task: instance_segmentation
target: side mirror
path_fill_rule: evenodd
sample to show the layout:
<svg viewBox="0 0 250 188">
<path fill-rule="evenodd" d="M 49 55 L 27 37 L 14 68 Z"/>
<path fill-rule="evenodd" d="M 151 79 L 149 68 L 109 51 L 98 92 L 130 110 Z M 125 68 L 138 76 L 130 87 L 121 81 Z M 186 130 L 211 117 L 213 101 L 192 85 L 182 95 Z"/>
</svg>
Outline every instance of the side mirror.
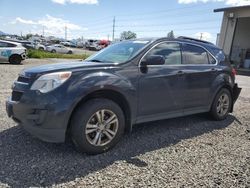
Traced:
<svg viewBox="0 0 250 188">
<path fill-rule="evenodd" d="M 143 59 L 143 62 L 142 60 L 141 65 L 145 66 L 148 65 L 164 65 L 165 63 L 165 58 L 161 55 L 153 55 L 151 56 L 150 56 L 145 59 Z"/>
</svg>

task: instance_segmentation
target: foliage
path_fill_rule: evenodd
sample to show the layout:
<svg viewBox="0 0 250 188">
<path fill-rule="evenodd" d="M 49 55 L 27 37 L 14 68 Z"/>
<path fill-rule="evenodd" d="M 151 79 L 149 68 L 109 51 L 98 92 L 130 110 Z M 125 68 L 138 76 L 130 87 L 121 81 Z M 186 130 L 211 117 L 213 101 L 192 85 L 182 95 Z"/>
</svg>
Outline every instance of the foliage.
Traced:
<svg viewBox="0 0 250 188">
<path fill-rule="evenodd" d="M 173 30 L 171 30 L 167 35 L 168 38 L 175 38 Z"/>
<path fill-rule="evenodd" d="M 137 34 L 131 31 L 123 31 L 121 34 L 120 39 L 122 40 L 126 40 L 133 39 L 137 38 Z"/>
<path fill-rule="evenodd" d="M 85 59 L 90 55 L 86 54 L 66 54 L 52 53 L 44 51 L 37 50 L 31 49 L 29 49 L 28 52 L 28 57 L 31 58 L 36 58 L 40 59 L 45 58 L 57 58 L 74 59 Z"/>
</svg>

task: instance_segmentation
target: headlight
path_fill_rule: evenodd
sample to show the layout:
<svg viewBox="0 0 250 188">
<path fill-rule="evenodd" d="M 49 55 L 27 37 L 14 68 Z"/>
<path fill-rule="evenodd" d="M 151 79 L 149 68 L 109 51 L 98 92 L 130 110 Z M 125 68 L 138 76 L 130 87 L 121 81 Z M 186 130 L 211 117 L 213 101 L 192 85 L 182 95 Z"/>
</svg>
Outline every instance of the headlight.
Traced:
<svg viewBox="0 0 250 188">
<path fill-rule="evenodd" d="M 58 87 L 64 83 L 65 81 L 69 79 L 72 73 L 70 72 L 58 72 L 54 73 L 51 73 L 43 75 L 40 77 L 32 84 L 31 89 L 32 90 L 38 90 L 42 93 L 46 93 L 53 90 L 54 89 Z"/>
</svg>

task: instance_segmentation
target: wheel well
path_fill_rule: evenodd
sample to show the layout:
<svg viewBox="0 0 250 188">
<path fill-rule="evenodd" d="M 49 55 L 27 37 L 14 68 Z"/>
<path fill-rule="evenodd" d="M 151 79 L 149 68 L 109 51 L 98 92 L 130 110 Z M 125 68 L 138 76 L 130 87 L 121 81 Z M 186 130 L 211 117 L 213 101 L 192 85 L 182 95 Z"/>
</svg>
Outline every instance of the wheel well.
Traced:
<svg viewBox="0 0 250 188">
<path fill-rule="evenodd" d="M 126 127 L 125 129 L 128 133 L 131 129 L 131 112 L 129 104 L 125 97 L 120 93 L 115 91 L 109 90 L 99 90 L 101 91 L 96 91 L 85 96 L 75 107 L 70 116 L 70 118 L 68 122 L 67 131 L 68 132 L 69 132 L 71 120 L 73 116 L 73 115 L 79 106 L 83 105 L 83 104 L 92 99 L 99 98 L 103 98 L 111 100 L 117 104 L 119 105 L 123 112 L 125 117 L 125 123 Z"/>
<path fill-rule="evenodd" d="M 225 85 L 220 89 L 226 88 L 224 89 L 228 89 L 232 97 L 232 89 L 229 85 Z"/>
<path fill-rule="evenodd" d="M 14 56 L 18 56 L 21 57 L 21 55 L 19 54 L 11 54 L 9 57 L 9 59 Z"/>
</svg>

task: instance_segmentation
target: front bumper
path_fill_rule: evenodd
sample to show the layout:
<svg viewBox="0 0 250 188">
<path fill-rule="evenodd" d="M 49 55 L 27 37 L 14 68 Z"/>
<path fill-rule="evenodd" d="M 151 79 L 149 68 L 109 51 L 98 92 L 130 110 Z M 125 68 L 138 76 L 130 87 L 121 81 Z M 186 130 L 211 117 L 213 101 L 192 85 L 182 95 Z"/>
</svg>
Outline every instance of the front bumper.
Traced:
<svg viewBox="0 0 250 188">
<path fill-rule="evenodd" d="M 61 143 L 65 141 L 66 128 L 68 126 L 65 124 L 64 113 L 59 113 L 59 114 L 54 111 L 44 108 L 44 106 L 30 104 L 13 101 L 9 98 L 6 102 L 6 111 L 9 117 L 10 117 L 16 122 L 20 125 L 28 132 L 32 135 L 46 142 Z"/>
<path fill-rule="evenodd" d="M 27 52 L 23 52 L 25 53 L 20 54 L 23 61 L 24 60 L 27 58 Z"/>
</svg>

